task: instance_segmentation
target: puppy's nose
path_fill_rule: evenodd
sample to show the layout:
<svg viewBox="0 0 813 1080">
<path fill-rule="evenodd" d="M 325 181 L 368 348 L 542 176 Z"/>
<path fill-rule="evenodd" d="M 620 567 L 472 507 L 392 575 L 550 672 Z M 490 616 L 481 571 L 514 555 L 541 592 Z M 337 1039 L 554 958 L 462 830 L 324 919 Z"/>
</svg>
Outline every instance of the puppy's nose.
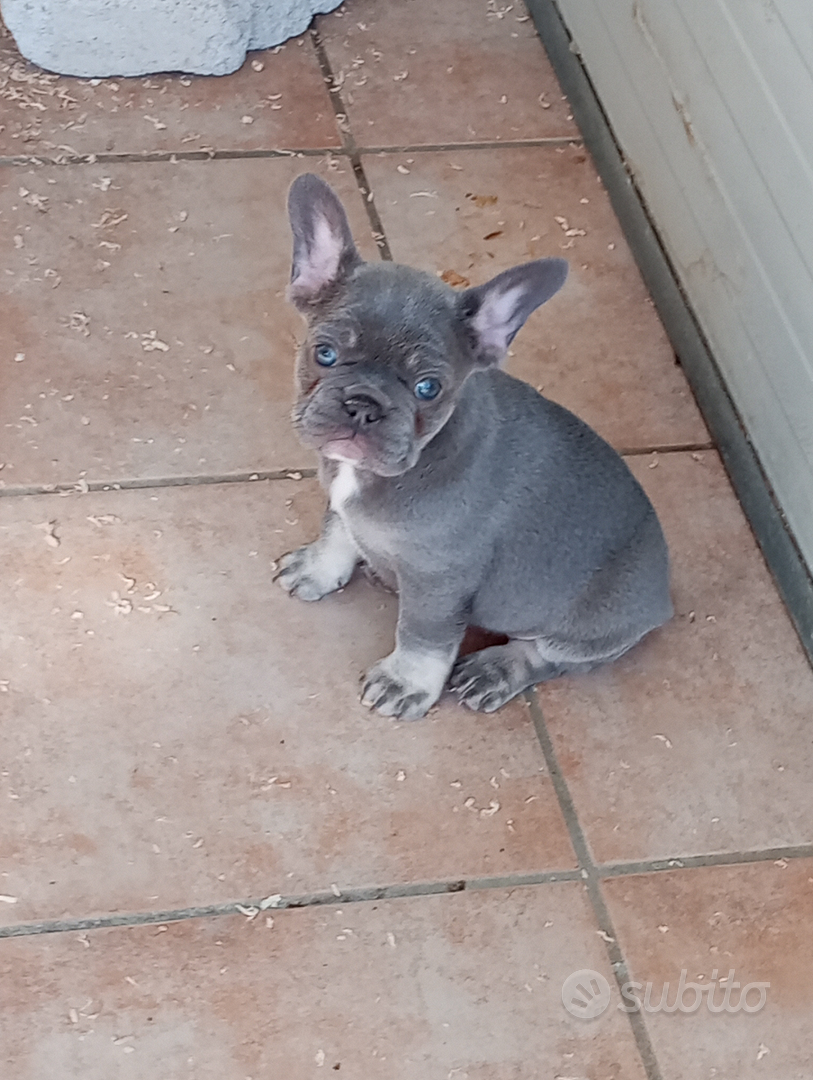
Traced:
<svg viewBox="0 0 813 1080">
<path fill-rule="evenodd" d="M 346 398 L 343 402 L 343 406 L 350 419 L 361 426 L 370 425 L 380 420 L 384 414 L 384 407 L 372 397 L 362 394 L 356 394 Z"/>
</svg>

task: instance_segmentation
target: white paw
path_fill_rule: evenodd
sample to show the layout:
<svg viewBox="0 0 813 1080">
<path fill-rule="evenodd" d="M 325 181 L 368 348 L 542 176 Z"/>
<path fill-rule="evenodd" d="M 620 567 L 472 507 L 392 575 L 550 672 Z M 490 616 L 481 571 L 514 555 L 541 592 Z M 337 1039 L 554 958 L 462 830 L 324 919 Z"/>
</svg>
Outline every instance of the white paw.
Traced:
<svg viewBox="0 0 813 1080">
<path fill-rule="evenodd" d="M 282 589 L 304 601 L 316 601 L 344 586 L 352 576 L 353 565 L 347 558 L 340 560 L 331 557 L 330 551 L 318 540 L 283 556 L 279 561 L 280 570 L 276 579 Z"/>
<path fill-rule="evenodd" d="M 414 720 L 423 717 L 440 696 L 449 668 L 448 662 L 434 654 L 399 654 L 396 650 L 373 667 L 367 675 L 362 692 L 361 702 L 368 707 L 377 709 L 383 715 L 405 720 Z"/>
</svg>

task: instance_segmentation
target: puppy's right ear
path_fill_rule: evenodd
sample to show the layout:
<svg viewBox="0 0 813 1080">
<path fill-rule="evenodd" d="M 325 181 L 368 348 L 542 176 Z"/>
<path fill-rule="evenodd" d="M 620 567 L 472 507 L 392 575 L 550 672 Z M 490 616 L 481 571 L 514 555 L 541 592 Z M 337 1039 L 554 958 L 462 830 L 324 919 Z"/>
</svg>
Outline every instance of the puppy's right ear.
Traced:
<svg viewBox="0 0 813 1080">
<path fill-rule="evenodd" d="M 288 212 L 293 235 L 293 262 L 288 297 L 297 307 L 304 307 L 318 301 L 330 290 L 342 281 L 356 265 L 362 261 L 356 249 L 343 206 L 331 188 L 315 174 L 303 174 L 293 182 L 288 195 Z"/>
</svg>

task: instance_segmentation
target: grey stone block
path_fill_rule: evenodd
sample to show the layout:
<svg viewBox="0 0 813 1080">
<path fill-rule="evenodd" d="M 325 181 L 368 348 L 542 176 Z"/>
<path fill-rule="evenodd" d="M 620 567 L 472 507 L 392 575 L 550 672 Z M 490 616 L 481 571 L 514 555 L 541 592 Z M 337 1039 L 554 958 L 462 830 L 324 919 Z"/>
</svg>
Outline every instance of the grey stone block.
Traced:
<svg viewBox="0 0 813 1080">
<path fill-rule="evenodd" d="M 270 48 L 304 31 L 314 15 L 335 9 L 342 0 L 0 0 L 1 13 L 23 56 L 51 72 L 86 77 L 133 76 L 165 71 L 180 71 L 198 74 L 227 74 L 242 66 L 247 50 Z"/>
</svg>

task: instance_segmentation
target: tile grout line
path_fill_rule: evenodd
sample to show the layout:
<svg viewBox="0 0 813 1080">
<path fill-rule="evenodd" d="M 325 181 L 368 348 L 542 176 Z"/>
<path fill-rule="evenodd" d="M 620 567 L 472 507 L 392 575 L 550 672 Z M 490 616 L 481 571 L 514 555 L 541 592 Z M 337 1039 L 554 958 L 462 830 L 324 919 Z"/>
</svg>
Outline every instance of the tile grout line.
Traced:
<svg viewBox="0 0 813 1080">
<path fill-rule="evenodd" d="M 40 484 L 0 485 L 0 499 L 25 496 L 53 494 L 60 495 L 154 488 L 239 483 L 263 480 L 272 481 L 276 480 L 312 478 L 318 474 L 315 467 L 289 467 L 275 470 L 246 470 L 234 473 L 182 474 L 176 476 L 127 478 L 116 480 L 99 480 Z M 634 457 L 657 454 L 663 455 L 716 450 L 712 442 L 678 444 L 661 444 L 642 447 L 621 448 L 617 452 L 623 457 Z"/>
<path fill-rule="evenodd" d="M 0 499 L 36 495 L 57 495 L 84 494 L 102 492 L 212 485 L 266 481 L 311 479 L 317 477 L 317 469 L 312 467 L 305 467 L 274 470 L 256 470 L 236 473 L 187 475 L 147 478 L 134 478 L 117 481 L 105 480 L 51 484 L 10 486 L 0 487 Z"/>
<path fill-rule="evenodd" d="M 351 157 L 351 163 L 354 175 L 361 194 L 372 230 L 372 234 L 377 246 L 382 261 L 393 261 L 391 250 L 384 231 L 384 227 L 375 205 L 373 190 L 367 178 L 360 155 L 356 154 Z"/>
<path fill-rule="evenodd" d="M 674 870 L 748 865 L 763 862 L 787 863 L 799 859 L 813 859 L 813 844 L 801 844 L 768 848 L 683 856 L 660 859 L 631 861 L 595 865 L 596 873 L 602 880 L 644 874 L 660 873 Z"/>
<path fill-rule="evenodd" d="M 576 855 L 581 868 L 581 875 L 599 928 L 598 932 L 604 941 L 619 992 L 628 978 L 628 967 L 601 891 L 601 880 L 597 866 L 592 857 L 566 781 L 560 769 L 553 744 L 547 729 L 535 688 L 523 694 L 528 704 L 531 717 L 547 766 L 549 775 Z M 627 1015 L 635 1042 L 648 1080 L 664 1080 L 642 1014 L 633 1011 Z"/>
<path fill-rule="evenodd" d="M 622 457 L 633 457 L 656 454 L 667 454 L 686 453 L 717 450 L 715 444 L 711 441 L 680 444 L 656 444 L 640 447 L 619 447 L 616 452 Z"/>
<path fill-rule="evenodd" d="M 576 881 L 580 880 L 580 871 L 568 870 L 521 873 L 490 877 L 446 880 L 354 888 L 343 891 L 338 889 L 286 896 L 278 894 L 263 898 L 159 911 L 136 912 L 70 919 L 46 920 L 0 926 L 0 940 L 6 938 L 130 926 L 152 925 L 201 918 L 240 915 L 252 919 L 264 912 L 268 914 L 282 910 L 448 894 Z"/>
<path fill-rule="evenodd" d="M 40 920 L 28 923 L 0 925 L 0 940 L 5 938 L 118 927 L 147 925 L 240 914 L 252 919 L 263 911 L 270 911 L 456 893 L 586 881 L 583 867 L 579 869 L 511 873 L 497 876 L 351 888 L 340 892 L 324 890 L 312 893 L 274 896 L 273 903 L 256 898 L 183 908 L 56 920 Z M 595 864 L 587 857 L 597 878 L 601 879 L 694 868 L 736 865 L 783 859 L 813 858 L 813 844 L 792 847 L 613 864 Z M 611 922 L 608 916 L 600 919 L 603 928 Z M 557 765 L 555 776 L 562 779 Z"/>
<path fill-rule="evenodd" d="M 428 144 L 404 144 L 368 146 L 355 146 L 351 152 L 346 146 L 304 147 L 282 147 L 246 150 L 236 148 L 229 150 L 113 152 L 80 154 L 40 155 L 0 155 L 0 167 L 93 165 L 104 164 L 205 162 L 209 161 L 321 157 L 349 157 L 353 155 L 454 152 L 477 150 L 540 148 L 582 144 L 581 137 L 550 137 L 540 139 Z"/>
<path fill-rule="evenodd" d="M 506 149 L 540 148 L 566 146 L 582 146 L 583 142 L 581 136 L 554 136 L 534 139 L 458 142 L 422 144 L 363 145 L 358 147 L 359 153 L 366 155 L 374 154 L 381 155 L 404 153 L 428 153 Z"/>
<path fill-rule="evenodd" d="M 360 153 L 351 130 L 347 110 L 341 96 L 341 89 L 336 79 L 318 29 L 314 20 L 309 32 L 311 41 L 333 109 L 345 153 L 349 159 L 365 208 L 373 236 L 382 261 L 393 261 L 391 251 L 375 204 L 373 192 L 365 173 Z"/>
<path fill-rule="evenodd" d="M 0 156 L 0 167 L 93 165 L 98 164 L 117 164 L 204 162 L 222 160 L 268 159 L 300 157 L 322 157 L 330 155 L 343 155 L 345 151 L 339 146 L 329 147 L 273 148 L 250 150 L 233 149 L 229 150 L 166 151 L 114 152 L 79 154 L 62 154 L 53 156 L 38 154 L 28 155 Z"/>
</svg>

